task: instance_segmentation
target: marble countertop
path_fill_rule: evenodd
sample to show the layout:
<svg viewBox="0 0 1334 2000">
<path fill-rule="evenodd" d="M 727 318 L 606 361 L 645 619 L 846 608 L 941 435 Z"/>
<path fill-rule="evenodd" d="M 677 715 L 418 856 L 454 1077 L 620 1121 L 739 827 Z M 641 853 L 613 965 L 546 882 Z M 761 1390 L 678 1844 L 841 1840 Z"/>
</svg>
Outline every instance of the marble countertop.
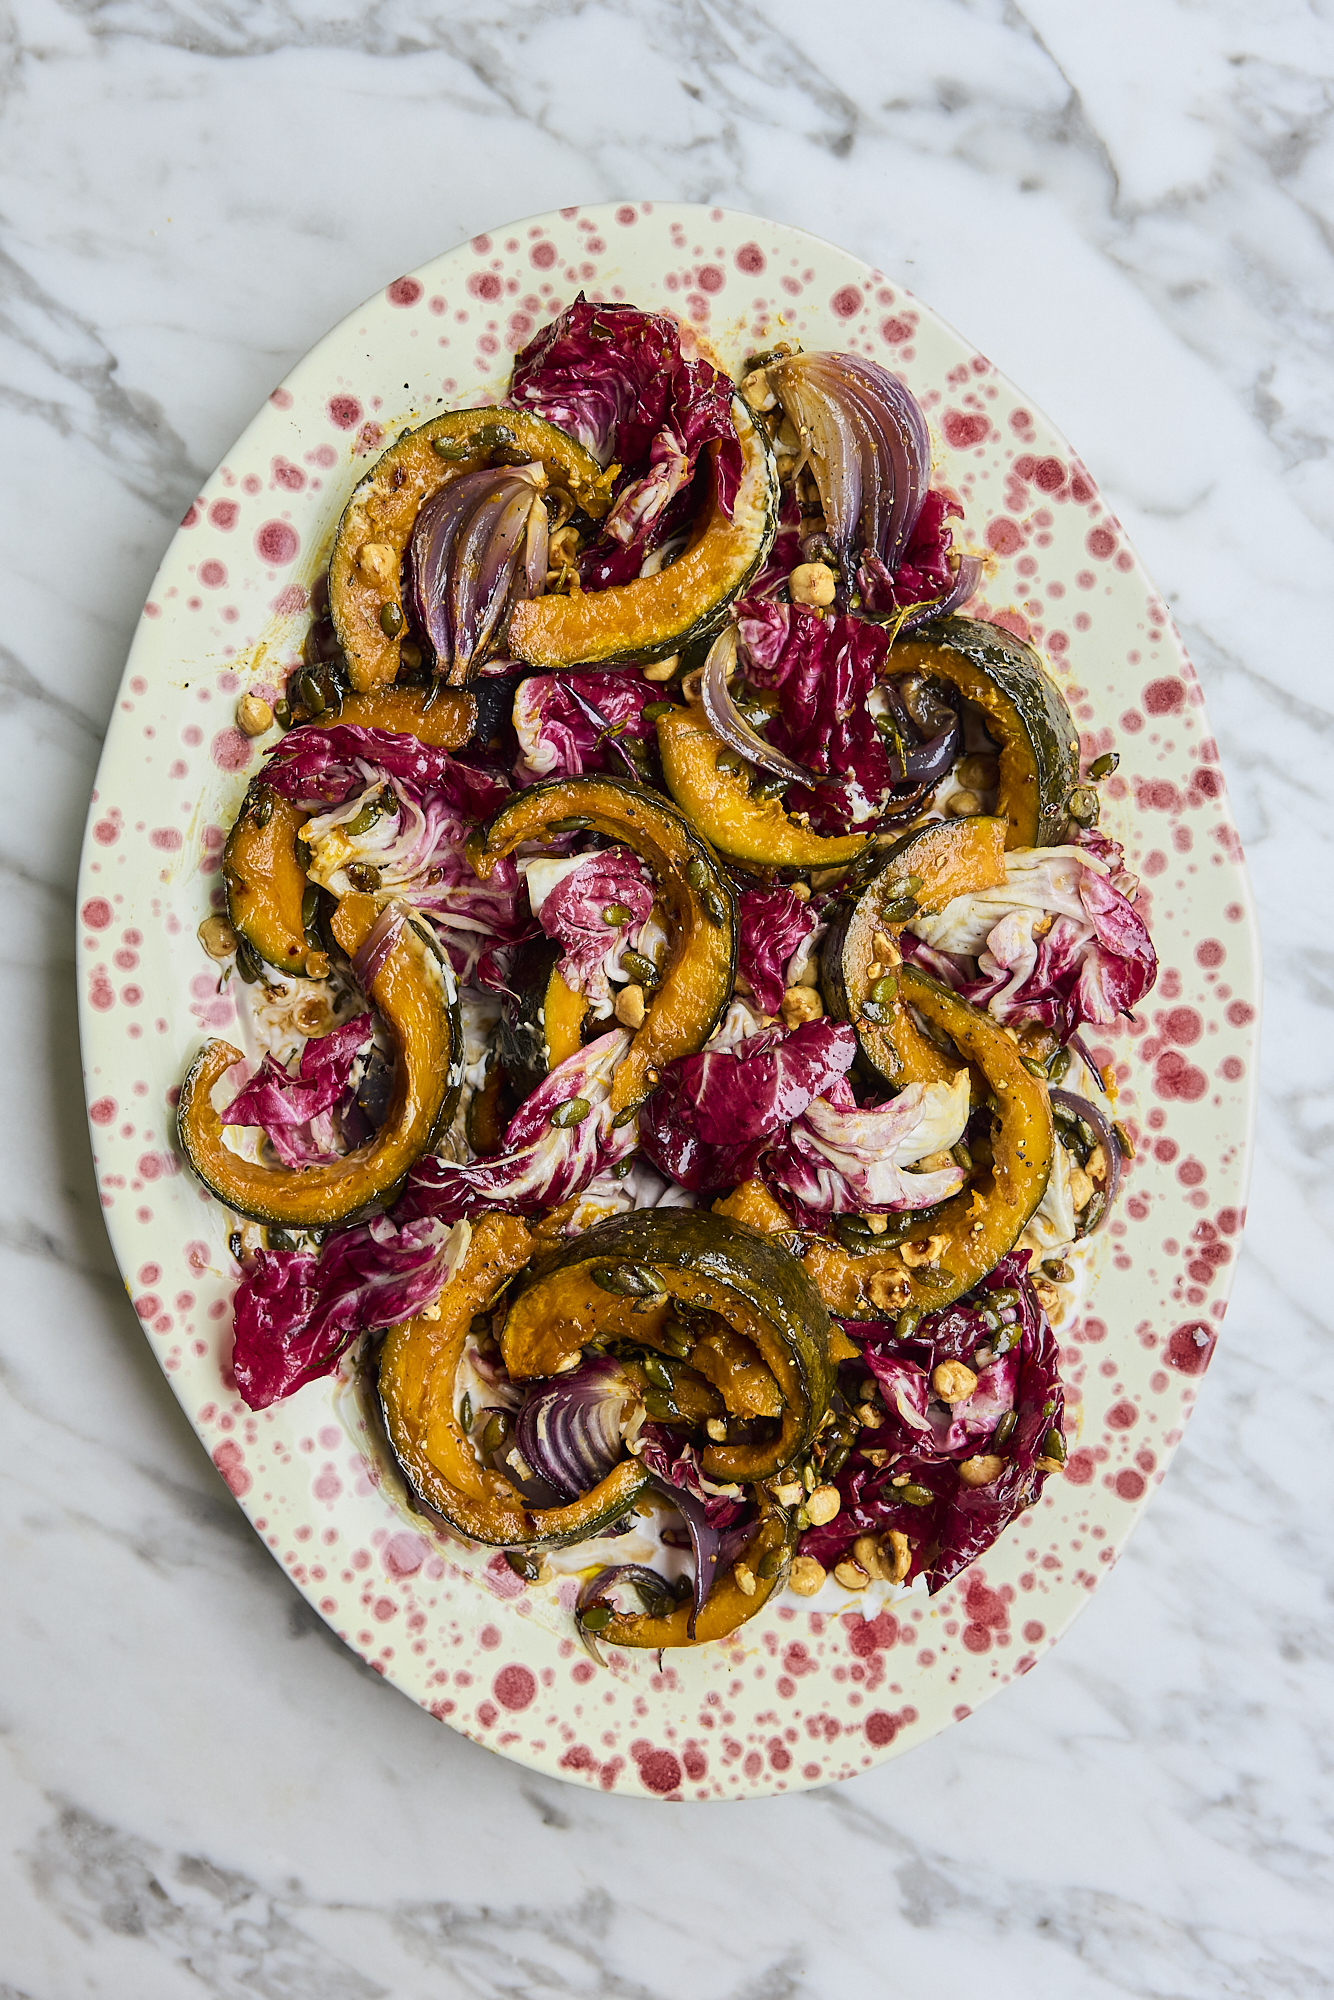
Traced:
<svg viewBox="0 0 1334 2000">
<path fill-rule="evenodd" d="M 1300 0 L 1128 0 L 1096 11 L 1073 0 L 831 0 L 812 10 L 788 0 L 480 0 L 472 7 L 312 0 L 15 0 L 0 16 L 0 446 L 7 471 L 0 721 L 5 749 L 3 1018 L 32 1035 L 8 1078 L 0 1244 L 7 1307 L 0 1330 L 0 1996 L 354 2000 L 593 1993 L 633 2000 L 791 2000 L 983 1986 L 993 1996 L 1315 1997 L 1334 1983 L 1331 1377 L 1330 1015 L 1334 1002 L 1320 761 L 1334 739 L 1321 587 L 1333 532 L 1334 24 Z M 1075 439 L 1166 596 L 1203 680 L 1261 910 L 1269 991 L 1252 1215 L 1226 1332 L 1172 1473 L 1114 1574 L 1051 1658 L 960 1728 L 852 1784 L 799 1797 L 683 1814 L 538 1780 L 437 1725 L 336 1643 L 265 1554 L 197 1444 L 141 1336 L 102 1232 L 83 1121 L 72 975 L 73 883 L 88 792 L 134 621 L 182 509 L 274 383 L 333 321 L 396 273 L 508 217 L 618 195 L 715 201 L 808 226 L 884 267 L 949 316 Z"/>
</svg>

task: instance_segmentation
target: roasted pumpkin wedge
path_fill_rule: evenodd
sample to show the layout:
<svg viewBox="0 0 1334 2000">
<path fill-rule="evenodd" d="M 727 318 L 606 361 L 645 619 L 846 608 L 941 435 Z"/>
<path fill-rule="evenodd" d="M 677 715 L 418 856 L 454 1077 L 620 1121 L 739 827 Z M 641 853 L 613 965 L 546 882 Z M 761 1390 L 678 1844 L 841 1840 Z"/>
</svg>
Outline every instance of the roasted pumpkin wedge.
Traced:
<svg viewBox="0 0 1334 2000">
<path fill-rule="evenodd" d="M 721 758 L 731 756 L 699 708 L 674 707 L 658 718 L 657 732 L 665 782 L 674 799 L 695 826 L 721 854 L 744 865 L 799 868 L 840 866 L 858 857 L 869 845 L 870 835 L 820 836 L 790 816 L 777 798 L 756 798 L 750 793 L 745 774 Z"/>
<path fill-rule="evenodd" d="M 507 1001 L 500 1028 L 500 1057 L 515 1089 L 526 1097 L 552 1069 L 581 1048 L 589 1004 L 583 993 L 571 989 L 558 971 L 565 954 L 561 943 L 543 938 L 523 945 L 515 955 L 507 982 L 514 1001 Z"/>
<path fill-rule="evenodd" d="M 937 912 L 959 895 L 1000 885 L 1005 881 L 1004 845 L 1007 822 L 994 816 L 931 822 L 889 848 L 882 869 L 856 903 L 845 906 L 831 923 L 821 950 L 821 984 L 828 1012 L 835 1018 L 853 1022 L 863 1056 L 879 1074 L 898 1087 L 914 1081 L 948 1080 L 958 1067 L 919 1030 L 899 991 L 897 938 L 908 915 Z"/>
<path fill-rule="evenodd" d="M 983 712 L 987 730 L 999 747 L 998 815 L 1008 822 L 1006 845 L 1010 850 L 1057 844 L 1064 838 L 1070 793 L 1079 783 L 1079 740 L 1066 703 L 1032 648 L 998 625 L 952 616 L 929 625 L 919 634 L 896 640 L 886 667 L 891 676 L 925 672 L 951 683 Z"/>
<path fill-rule="evenodd" d="M 266 784 L 262 772 L 250 785 L 222 854 L 230 923 L 264 961 L 291 975 L 304 976 L 311 946 L 304 929 L 301 906 L 309 881 L 297 857 L 296 839 L 308 815 Z M 319 727 L 342 723 L 413 736 L 430 746 L 453 750 L 469 741 L 476 722 L 477 704 L 471 695 L 442 690 L 433 697 L 424 689 L 386 685 L 345 696 L 338 711 L 322 714 Z"/>
<path fill-rule="evenodd" d="M 762 564 L 774 539 L 779 503 L 778 481 L 770 446 L 739 397 L 733 397 L 732 410 L 742 451 L 743 469 L 730 521 L 718 501 L 715 476 L 710 497 L 683 552 L 655 575 L 598 591 L 543 596 L 516 605 L 510 622 L 509 643 L 512 656 L 549 671 L 584 665 L 597 666 L 662 657 L 712 633 Z M 708 446 L 712 471 L 719 446 Z"/>
<path fill-rule="evenodd" d="M 736 922 L 733 895 L 712 851 L 675 807 L 640 785 L 608 777 L 586 776 L 551 781 L 519 792 L 468 846 L 477 875 L 486 880 L 497 861 L 520 845 L 556 831 L 588 828 L 632 848 L 654 875 L 664 908 L 670 944 L 659 984 L 624 1062 L 616 1072 L 610 1098 L 615 1115 L 630 1115 L 652 1092 L 666 1063 L 701 1048 L 726 1007 L 736 975 Z"/>
<path fill-rule="evenodd" d="M 258 778 L 251 782 L 223 851 L 222 869 L 230 922 L 237 933 L 266 962 L 291 975 L 306 976 L 306 959 L 314 948 L 305 933 L 302 904 L 309 881 L 297 857 L 297 836 L 308 815 Z"/>
<path fill-rule="evenodd" d="M 1016 1045 L 994 1020 L 908 964 L 899 973 L 902 993 L 981 1075 L 994 1102 L 991 1164 L 932 1214 L 919 1237 L 858 1256 L 827 1240 L 811 1241 L 802 1261 L 830 1312 L 844 1318 L 893 1317 L 907 1310 L 934 1310 L 955 1300 L 985 1275 L 1014 1244 L 1042 1198 L 1052 1166 L 1054 1143 L 1052 1114 L 1045 1084 L 1025 1068 Z M 717 1213 L 792 1236 L 792 1220 L 761 1183 L 751 1180 L 716 1205 Z"/>
<path fill-rule="evenodd" d="M 643 1649 L 654 1649 L 704 1644 L 727 1636 L 757 1613 L 786 1580 L 794 1538 L 785 1513 L 769 1501 L 761 1500 L 761 1514 L 750 1542 L 726 1572 L 718 1575 L 690 1633 L 691 1607 L 687 1601 L 665 1615 L 615 1613 L 597 1632 L 598 1642 Z M 749 1589 L 744 1591 L 736 1573 L 738 1563 L 748 1572 Z"/>
<path fill-rule="evenodd" d="M 346 657 L 354 689 L 363 692 L 397 677 L 404 624 L 400 569 L 416 518 L 423 504 L 450 479 L 486 466 L 497 447 L 543 464 L 552 485 L 563 489 L 584 513 L 599 520 L 609 504 L 609 486 L 594 458 L 563 431 L 526 411 L 488 408 L 450 412 L 402 435 L 354 490 L 339 524 L 329 566 L 329 604 L 334 631 Z"/>
<path fill-rule="evenodd" d="M 696 1314 L 713 1314 L 751 1347 L 778 1388 L 780 1403 L 767 1438 L 707 1444 L 700 1461 L 711 1480 L 751 1482 L 774 1474 L 808 1448 L 826 1411 L 834 1380 L 827 1313 L 803 1267 L 784 1247 L 750 1228 L 705 1212 L 661 1209 L 629 1212 L 599 1223 L 541 1264 L 509 1309 L 501 1337 L 502 1355 L 512 1378 L 558 1375 L 587 1345 L 619 1340 L 651 1345 L 674 1304 Z"/>
<path fill-rule="evenodd" d="M 388 1201 L 408 1171 L 451 1120 L 459 1097 L 463 1045 L 455 977 L 411 923 L 404 925 L 367 993 L 395 1042 L 394 1078 L 384 1121 L 374 1137 L 335 1162 L 297 1169 L 259 1164 L 236 1154 L 224 1141 L 225 1118 L 213 1107 L 211 1091 L 242 1054 L 223 1040 L 208 1043 L 188 1071 L 179 1099 L 177 1125 L 181 1148 L 198 1178 L 217 1198 L 240 1215 L 290 1228 L 323 1228 L 350 1220 L 374 1205 Z M 378 914 L 373 898 L 352 895 L 339 902 L 331 924 L 339 946 L 352 957 L 369 935 Z"/>
<path fill-rule="evenodd" d="M 483 1465 L 461 1422 L 456 1402 L 456 1380 L 473 1318 L 490 1306 L 502 1286 L 529 1262 L 534 1240 L 520 1219 L 486 1211 L 474 1221 L 467 1250 L 437 1304 L 438 1318 L 417 1318 L 391 1329 L 379 1359 L 379 1394 L 388 1440 L 411 1491 L 456 1531 L 477 1542 L 505 1547 L 554 1546 L 591 1537 L 621 1518 L 650 1477 L 635 1458 L 628 1456 L 591 1490 L 565 1506 L 531 1507 L 506 1476 Z"/>
</svg>

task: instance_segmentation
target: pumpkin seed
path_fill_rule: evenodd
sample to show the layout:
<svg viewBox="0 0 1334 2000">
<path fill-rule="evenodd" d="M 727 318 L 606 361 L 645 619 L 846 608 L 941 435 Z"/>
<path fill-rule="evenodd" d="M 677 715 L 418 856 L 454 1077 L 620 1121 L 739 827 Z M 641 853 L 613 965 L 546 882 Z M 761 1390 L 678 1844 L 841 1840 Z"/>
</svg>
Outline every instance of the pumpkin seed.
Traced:
<svg viewBox="0 0 1334 2000">
<path fill-rule="evenodd" d="M 886 884 L 884 894 L 893 901 L 898 901 L 914 899 L 923 887 L 923 877 L 913 874 L 903 878 L 897 878 Z"/>
<path fill-rule="evenodd" d="M 604 924 L 615 927 L 621 927 L 633 921 L 633 912 L 625 905 L 621 903 L 614 903 L 605 907 L 602 913 Z"/>
<path fill-rule="evenodd" d="M 267 1232 L 268 1247 L 273 1251 L 290 1252 L 296 1248 L 295 1240 L 289 1232 L 281 1227 L 271 1226 Z"/>
<path fill-rule="evenodd" d="M 1044 1435 L 1042 1456 L 1053 1460 L 1060 1465 L 1065 1465 L 1067 1454 L 1064 1436 L 1058 1428 L 1052 1427 Z"/>
<path fill-rule="evenodd" d="M 914 1507 L 924 1507 L 933 1504 L 935 1496 L 931 1489 L 915 1482 L 910 1481 L 903 1486 L 893 1488 L 894 1497 Z"/>
<path fill-rule="evenodd" d="M 607 1171 L 611 1177 L 618 1180 L 625 1179 L 631 1171 L 633 1164 L 632 1159 L 627 1158 L 614 1163 Z"/>
<path fill-rule="evenodd" d="M 862 1006 L 862 1017 L 875 1023 L 885 1022 L 889 1017 L 889 1011 L 874 1000 L 867 999 Z"/>
<path fill-rule="evenodd" d="M 1018 1416 L 1016 1410 L 1012 1409 L 1004 1413 L 993 1432 L 992 1443 L 999 1450 L 1009 1442 L 1017 1426 Z"/>
<path fill-rule="evenodd" d="M 897 975 L 893 972 L 889 972 L 877 979 L 870 989 L 870 998 L 877 1006 L 886 1007 L 892 1006 L 898 991 Z"/>
<path fill-rule="evenodd" d="M 1020 1304 L 1021 1296 L 1019 1291 L 1013 1288 L 1001 1288 L 990 1292 L 987 1296 L 987 1302 L 995 1310 L 999 1311 L 1009 1307 L 1016 1307 Z"/>
<path fill-rule="evenodd" d="M 684 1359 L 690 1352 L 694 1343 L 689 1331 L 681 1322 L 672 1320 L 667 1322 L 660 1331 L 659 1337 L 670 1354 L 677 1359 Z"/>
<path fill-rule="evenodd" d="M 1047 1067 L 1047 1077 L 1051 1083 L 1058 1085 L 1062 1082 L 1070 1070 L 1072 1058 L 1069 1049 L 1061 1047 L 1050 1058 Z"/>
<path fill-rule="evenodd" d="M 1112 1128 L 1118 1148 L 1125 1159 L 1132 1160 L 1136 1157 L 1136 1149 L 1128 1131 L 1120 1122 L 1115 1122 Z"/>
<path fill-rule="evenodd" d="M 710 871 L 702 858 L 695 856 L 687 863 L 686 878 L 689 886 L 697 892 L 704 890 L 710 884 Z"/>
<path fill-rule="evenodd" d="M 432 449 L 439 457 L 447 462 L 458 462 L 470 456 L 475 447 L 469 439 L 438 436 L 431 440 Z"/>
<path fill-rule="evenodd" d="M 906 923 L 917 914 L 917 904 L 911 897 L 884 904 L 881 909 L 881 915 L 884 921 L 891 923 Z"/>
<path fill-rule="evenodd" d="M 654 1388 L 646 1388 L 643 1399 L 645 1411 L 650 1420 L 656 1422 L 669 1423 L 677 1419 L 680 1413 L 673 1399 L 667 1392 Z"/>
<path fill-rule="evenodd" d="M 585 829 L 590 824 L 586 816 L 574 815 L 550 821 L 549 825 L 551 832 L 569 832 Z"/>
<path fill-rule="evenodd" d="M 405 621 L 403 612 L 399 604 L 392 599 L 382 605 L 379 615 L 379 623 L 382 634 L 391 639 L 397 638 L 403 629 Z"/>
<path fill-rule="evenodd" d="M 538 1554 L 526 1551 L 514 1550 L 505 1552 L 505 1559 L 514 1572 L 528 1582 L 536 1582 L 540 1576 L 541 1566 L 541 1558 Z"/>
<path fill-rule="evenodd" d="M 920 1309 L 910 1308 L 899 1314 L 895 1324 L 896 1337 L 901 1340 L 911 1339 L 915 1334 L 922 1315 Z"/>
<path fill-rule="evenodd" d="M 471 1432 L 473 1421 L 473 1407 L 470 1393 L 466 1392 L 460 1402 L 459 1419 L 461 1427 L 465 1433 Z"/>
<path fill-rule="evenodd" d="M 559 1129 L 570 1129 L 581 1123 L 590 1113 L 591 1105 L 589 1101 L 581 1097 L 575 1097 L 556 1107 L 550 1115 L 550 1124 Z"/>
<path fill-rule="evenodd" d="M 274 808 L 273 794 L 267 790 L 261 794 L 255 807 L 253 816 L 255 825 L 261 829 L 267 827 L 271 821 Z"/>
<path fill-rule="evenodd" d="M 254 983 L 262 978 L 262 960 L 246 938 L 238 937 L 235 958 L 236 969 L 239 976 L 246 984 Z"/>
<path fill-rule="evenodd" d="M 1073 1276 L 1072 1267 L 1063 1259 L 1056 1258 L 1043 1261 L 1041 1268 L 1044 1276 L 1053 1283 L 1068 1283 Z"/>
<path fill-rule="evenodd" d="M 386 809 L 382 795 L 376 793 L 361 809 L 353 819 L 344 826 L 343 831 L 347 837 L 354 838 L 369 831 L 383 814 Z"/>
<path fill-rule="evenodd" d="M 508 1420 L 501 1412 L 492 1412 L 481 1434 L 480 1443 L 483 1453 L 487 1455 L 494 1454 L 505 1441 L 509 1427 Z"/>
<path fill-rule="evenodd" d="M 596 1633 L 605 1629 L 612 1621 L 614 1614 L 610 1606 L 595 1604 L 580 1614 L 580 1621 L 585 1630 Z"/>
<path fill-rule="evenodd" d="M 771 1550 L 760 1558 L 756 1566 L 756 1574 L 760 1579 L 768 1581 L 777 1576 L 782 1566 L 783 1554 L 781 1550 Z"/>
<path fill-rule="evenodd" d="M 318 887 L 314 884 L 308 884 L 303 893 L 301 911 L 303 927 L 309 937 L 314 929 L 319 915 L 320 899 Z"/>
<path fill-rule="evenodd" d="M 669 1392 L 674 1389 L 674 1378 L 663 1360 L 655 1354 L 649 1352 L 644 1355 L 643 1365 L 644 1371 L 650 1382 Z"/>
<path fill-rule="evenodd" d="M 323 689 L 313 673 L 306 671 L 298 677 L 297 690 L 301 702 L 313 716 L 321 714 L 327 705 Z"/>
<path fill-rule="evenodd" d="M 1113 750 L 1102 754 L 1093 761 L 1089 768 L 1088 776 L 1093 779 L 1099 780 L 1113 773 L 1119 766 L 1119 753 Z"/>
<path fill-rule="evenodd" d="M 645 720 L 655 722 L 661 717 L 672 712 L 677 705 L 670 701 L 647 703 L 641 712 Z"/>
<path fill-rule="evenodd" d="M 637 1117 L 640 1106 L 640 1102 L 625 1107 L 612 1118 L 612 1129 L 619 1129 L 630 1123 Z"/>
<path fill-rule="evenodd" d="M 1100 811 L 1100 801 L 1097 792 L 1088 786 L 1077 786 L 1071 793 L 1067 803 L 1068 814 L 1079 826 L 1087 828 L 1097 823 Z"/>
<path fill-rule="evenodd" d="M 699 892 L 701 905 L 710 922 L 717 927 L 723 926 L 727 920 L 727 912 L 725 904 L 719 896 L 711 890 L 703 890 Z"/>
<path fill-rule="evenodd" d="M 291 725 L 291 707 L 289 702 L 285 699 L 280 698 L 274 705 L 274 712 L 275 720 L 282 729 L 286 730 Z"/>
<path fill-rule="evenodd" d="M 652 959 L 636 951 L 628 950 L 622 956 L 622 963 L 635 981 L 647 990 L 654 990 L 660 983 L 660 976 L 658 968 Z"/>
<path fill-rule="evenodd" d="M 373 893 L 381 888 L 381 877 L 379 869 L 372 864 L 359 863 L 353 862 L 346 865 L 347 876 L 354 888 L 364 893 Z"/>
<path fill-rule="evenodd" d="M 662 1296 L 664 1289 L 660 1274 L 652 1268 L 628 1263 L 613 1264 L 596 1264 L 590 1267 L 590 1277 L 601 1289 L 620 1296 L 644 1298 Z"/>
</svg>

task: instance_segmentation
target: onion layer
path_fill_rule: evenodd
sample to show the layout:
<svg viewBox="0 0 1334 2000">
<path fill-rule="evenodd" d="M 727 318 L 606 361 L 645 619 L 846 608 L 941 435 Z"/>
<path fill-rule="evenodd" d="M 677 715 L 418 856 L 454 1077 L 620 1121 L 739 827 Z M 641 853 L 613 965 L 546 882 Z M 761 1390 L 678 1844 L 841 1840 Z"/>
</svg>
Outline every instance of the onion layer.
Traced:
<svg viewBox="0 0 1334 2000">
<path fill-rule="evenodd" d="M 728 681 L 736 660 L 738 638 L 735 626 L 728 626 L 715 639 L 708 654 L 701 682 L 701 694 L 704 710 L 713 731 L 730 748 L 749 762 L 786 780 L 789 784 L 811 787 L 820 782 L 816 775 L 787 757 L 766 742 L 740 715 L 729 692 Z"/>
<path fill-rule="evenodd" d="M 1087 1098 L 1055 1087 L 1048 1092 L 1053 1107 L 1062 1109 L 1081 1122 L 1089 1131 L 1100 1147 L 1107 1162 L 1107 1176 L 1102 1205 L 1086 1234 L 1099 1227 L 1109 1213 L 1115 1200 L 1121 1177 L 1121 1159 L 1120 1148 L 1110 1122 L 1100 1108 Z"/>
<path fill-rule="evenodd" d="M 410 550 L 413 602 L 417 620 L 436 652 L 438 669 L 460 682 L 483 656 L 500 626 L 504 612 L 516 599 L 541 594 L 546 574 L 548 527 L 544 498 L 545 468 L 535 465 L 475 471 L 450 482 L 422 508 L 413 531 Z"/>
<path fill-rule="evenodd" d="M 612 1361 L 592 1360 L 566 1375 L 535 1384 L 526 1394 L 516 1422 L 516 1441 L 525 1460 L 567 1504 L 581 1496 L 608 1475 L 623 1454 L 622 1415 L 633 1394 L 622 1371 Z"/>
</svg>

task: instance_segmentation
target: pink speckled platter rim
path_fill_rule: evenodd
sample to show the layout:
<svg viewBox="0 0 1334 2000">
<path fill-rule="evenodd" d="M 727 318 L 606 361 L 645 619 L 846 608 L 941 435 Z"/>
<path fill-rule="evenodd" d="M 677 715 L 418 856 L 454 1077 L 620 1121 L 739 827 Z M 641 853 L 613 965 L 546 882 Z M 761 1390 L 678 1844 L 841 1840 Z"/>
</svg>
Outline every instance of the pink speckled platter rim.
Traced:
<svg viewBox="0 0 1334 2000">
<path fill-rule="evenodd" d="M 81 868 L 77 949 L 83 1055 L 99 1193 L 126 1287 L 183 1409 L 257 1531 L 331 1629 L 423 1707 L 477 1741 L 553 1777 L 636 1795 L 677 1799 L 754 1797 L 852 1776 L 964 1717 L 1050 1647 L 1110 1568 L 1178 1443 L 1221 1324 L 1242 1224 L 1253 1108 L 1259 969 L 1249 888 L 1196 678 L 1164 606 L 1085 469 L 1055 429 L 988 362 L 903 288 L 844 252 L 792 228 L 713 208 L 623 203 L 536 217 L 481 237 L 390 284 L 322 340 L 273 394 L 191 508 L 163 560 L 135 638 L 97 777 Z M 1105 821 L 1140 872 L 1164 972 L 1138 1023 L 1094 1038 L 1099 1062 L 1115 1062 L 1140 1152 L 1100 1250 L 1093 1292 L 1060 1331 L 1073 1426 L 1068 1471 L 984 1558 L 933 1601 L 824 1610 L 787 1594 L 728 1642 L 664 1658 L 613 1652 L 601 1671 L 585 1658 L 543 1592 L 528 1591 L 503 1564 L 423 1531 L 377 1473 L 355 1399 L 340 1381 L 320 1383 L 256 1417 L 229 1386 L 231 1268 L 223 1213 L 181 1170 L 171 1133 L 174 1091 L 201 1038 L 228 1025 L 194 932 L 218 886 L 222 833 L 260 756 L 231 725 L 239 692 L 272 689 L 301 644 L 309 598 L 345 497 L 389 435 L 441 407 L 495 399 L 512 351 L 580 289 L 666 309 L 692 324 L 725 365 L 785 334 L 812 346 L 862 347 L 898 371 L 923 401 L 936 445 L 936 474 L 964 499 L 964 540 L 995 558 L 978 610 L 1032 637 L 1068 696 L 1090 757 L 1116 742 L 1123 764 L 1106 786 Z"/>
</svg>

